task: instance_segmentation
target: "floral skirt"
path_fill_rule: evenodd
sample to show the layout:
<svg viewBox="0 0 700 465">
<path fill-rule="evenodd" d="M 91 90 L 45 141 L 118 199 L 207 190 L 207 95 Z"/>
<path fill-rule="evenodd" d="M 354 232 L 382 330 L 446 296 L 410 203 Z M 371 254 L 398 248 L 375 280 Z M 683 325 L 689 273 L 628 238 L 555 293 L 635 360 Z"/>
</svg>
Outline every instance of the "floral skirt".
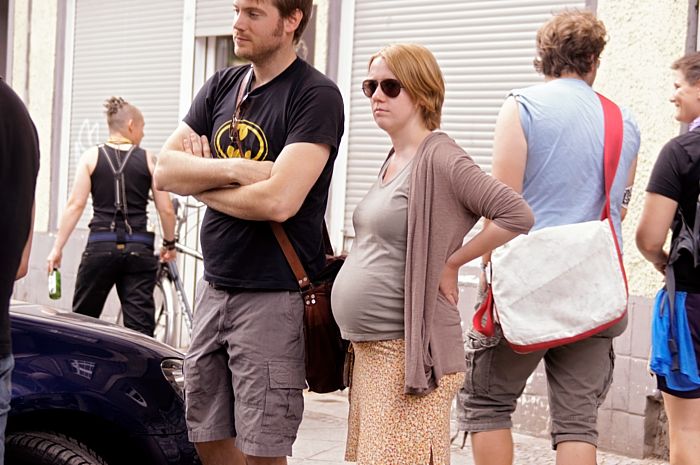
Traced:
<svg viewBox="0 0 700 465">
<path fill-rule="evenodd" d="M 405 344 L 403 339 L 383 341 L 353 343 L 355 359 L 351 386 L 347 444 L 345 460 L 356 462 L 360 465 L 428 465 L 432 455 L 433 465 L 450 465 L 450 413 L 452 401 L 464 379 L 464 373 L 454 373 L 443 376 L 439 381 L 439 387 L 426 396 L 404 395 L 405 365 Z"/>
</svg>

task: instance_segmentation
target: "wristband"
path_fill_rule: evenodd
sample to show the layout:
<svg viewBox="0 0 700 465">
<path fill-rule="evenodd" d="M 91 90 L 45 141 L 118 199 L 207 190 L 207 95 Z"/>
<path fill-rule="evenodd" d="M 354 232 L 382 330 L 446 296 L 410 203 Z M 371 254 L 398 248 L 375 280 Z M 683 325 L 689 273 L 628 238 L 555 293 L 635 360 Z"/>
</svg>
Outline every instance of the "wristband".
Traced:
<svg viewBox="0 0 700 465">
<path fill-rule="evenodd" d="M 167 249 L 168 250 L 172 250 L 176 249 L 176 239 L 170 240 L 163 239 L 162 244 L 163 248 Z"/>
<path fill-rule="evenodd" d="M 632 195 L 632 190 L 633 186 L 627 186 L 624 191 L 622 202 L 622 204 L 621 204 L 623 208 L 627 209 L 630 203 Z"/>
</svg>

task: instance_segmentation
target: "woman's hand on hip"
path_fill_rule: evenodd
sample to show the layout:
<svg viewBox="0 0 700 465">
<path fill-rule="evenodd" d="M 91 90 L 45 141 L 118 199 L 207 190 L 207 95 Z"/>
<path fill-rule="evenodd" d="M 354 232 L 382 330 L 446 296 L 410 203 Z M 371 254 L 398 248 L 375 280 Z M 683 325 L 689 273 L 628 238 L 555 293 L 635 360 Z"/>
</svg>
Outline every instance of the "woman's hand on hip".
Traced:
<svg viewBox="0 0 700 465">
<path fill-rule="evenodd" d="M 458 273 L 459 269 L 445 263 L 440 279 L 439 286 L 439 290 L 443 295 L 451 304 L 456 305 L 459 299 L 458 278 Z"/>
</svg>

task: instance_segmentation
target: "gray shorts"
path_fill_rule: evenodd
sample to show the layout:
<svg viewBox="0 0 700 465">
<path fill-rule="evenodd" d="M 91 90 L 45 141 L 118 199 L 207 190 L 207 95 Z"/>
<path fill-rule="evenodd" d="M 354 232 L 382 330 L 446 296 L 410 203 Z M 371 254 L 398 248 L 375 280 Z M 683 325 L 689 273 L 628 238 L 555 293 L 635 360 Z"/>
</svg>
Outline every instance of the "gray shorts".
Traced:
<svg viewBox="0 0 700 465">
<path fill-rule="evenodd" d="M 540 361 L 544 359 L 548 387 L 552 442 L 554 448 L 563 441 L 579 441 L 597 445 L 597 413 L 611 385 L 615 358 L 611 337 L 595 336 L 577 342 L 554 348 L 526 354 L 515 353 L 508 345 L 498 328 L 494 337 L 486 337 L 471 328 L 466 339 L 466 357 L 467 371 L 464 385 L 458 395 L 458 417 L 459 429 L 470 432 L 479 432 L 512 428 L 511 416 L 524 389 L 528 378 L 536 369 Z"/>
<path fill-rule="evenodd" d="M 299 292 L 281 291 L 263 292 L 230 291 L 217 289 L 202 280 L 199 285 L 192 340 L 185 362 L 186 416 L 190 441 L 205 442 L 235 437 L 237 447 L 246 455 L 265 457 L 278 457 L 290 455 L 303 414 L 303 390 L 306 386 L 304 362 L 303 327 L 303 303 Z"/>
</svg>

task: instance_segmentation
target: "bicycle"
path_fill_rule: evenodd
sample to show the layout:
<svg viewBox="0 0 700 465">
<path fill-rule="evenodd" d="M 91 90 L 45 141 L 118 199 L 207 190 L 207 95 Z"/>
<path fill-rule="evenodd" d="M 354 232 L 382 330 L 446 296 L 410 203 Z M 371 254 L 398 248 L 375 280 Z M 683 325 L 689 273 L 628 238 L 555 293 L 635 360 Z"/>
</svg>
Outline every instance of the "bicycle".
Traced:
<svg viewBox="0 0 700 465">
<path fill-rule="evenodd" d="M 177 348 L 186 347 L 189 343 L 192 328 L 193 314 L 193 306 L 187 298 L 185 288 L 177 262 L 161 262 L 158 269 L 156 286 L 154 290 L 156 327 L 153 338 Z M 193 258 L 195 262 L 194 278 L 196 282 L 197 268 L 198 264 L 204 259 L 199 251 L 186 245 L 181 242 L 181 228 L 187 221 L 189 208 L 195 208 L 197 218 L 196 225 L 199 226 L 199 209 L 204 205 L 185 202 L 182 209 L 179 200 L 175 197 L 172 201 L 176 216 L 175 239 L 175 246 L 179 256 L 178 260 L 183 261 L 183 256 Z"/>
</svg>

